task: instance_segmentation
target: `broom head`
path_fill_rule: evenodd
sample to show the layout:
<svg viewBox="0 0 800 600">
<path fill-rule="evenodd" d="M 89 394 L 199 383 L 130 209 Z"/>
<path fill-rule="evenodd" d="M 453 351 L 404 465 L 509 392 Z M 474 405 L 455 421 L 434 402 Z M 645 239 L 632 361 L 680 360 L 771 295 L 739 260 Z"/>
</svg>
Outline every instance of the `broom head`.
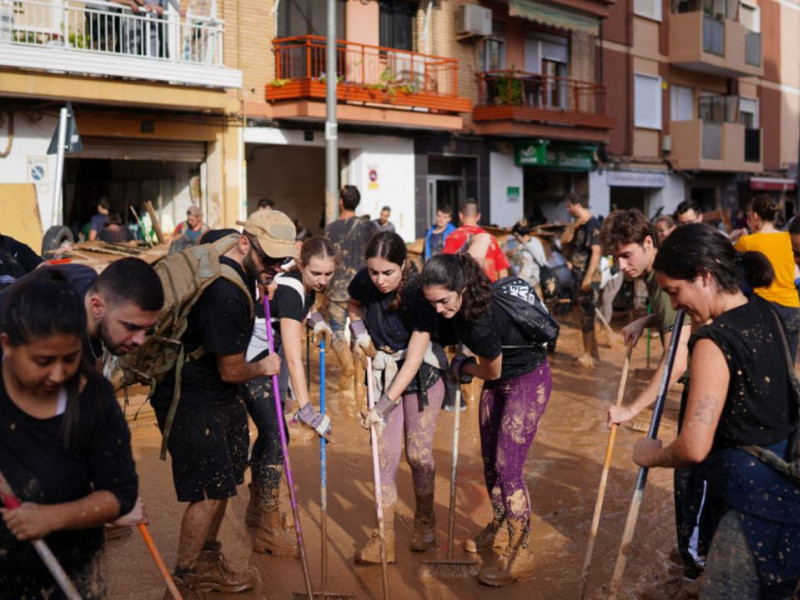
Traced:
<svg viewBox="0 0 800 600">
<path fill-rule="evenodd" d="M 419 576 L 422 578 L 445 579 L 458 578 L 472 578 L 478 575 L 480 568 L 480 564 L 476 559 L 464 558 L 443 559 L 423 561 L 419 568 Z"/>
</svg>

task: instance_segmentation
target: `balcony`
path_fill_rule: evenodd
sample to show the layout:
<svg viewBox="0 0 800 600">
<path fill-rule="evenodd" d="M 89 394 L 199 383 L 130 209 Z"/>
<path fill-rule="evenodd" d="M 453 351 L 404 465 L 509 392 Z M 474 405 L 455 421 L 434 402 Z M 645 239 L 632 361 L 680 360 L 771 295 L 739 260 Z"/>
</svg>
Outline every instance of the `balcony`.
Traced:
<svg viewBox="0 0 800 600">
<path fill-rule="evenodd" d="M 761 154 L 761 129 L 748 129 L 741 123 L 694 120 L 669 122 L 672 141 L 671 164 L 677 170 L 717 171 L 758 173 L 762 171 Z"/>
<path fill-rule="evenodd" d="M 0 67 L 41 70 L 53 73 L 152 81 L 213 88 L 239 88 L 242 82 L 242 72 L 224 66 L 222 53 L 224 29 L 224 22 L 214 17 L 187 12 L 186 16 L 165 12 L 161 15 L 141 9 L 136 12 L 122 4 L 97 0 L 87 3 L 70 0 L 0 0 Z"/>
<path fill-rule="evenodd" d="M 669 34 L 669 60 L 671 64 L 684 68 L 721 77 L 737 77 L 759 76 L 763 74 L 763 68 L 761 62 L 761 35 L 747 30 L 742 23 L 726 18 L 721 14 L 712 15 L 702 10 L 696 10 L 692 12 L 679 13 L 670 15 Z"/>
<path fill-rule="evenodd" d="M 392 125 L 460 127 L 461 119 L 459 113 L 469 112 L 471 106 L 470 99 L 458 95 L 458 61 L 454 59 L 345 41 L 338 41 L 336 62 L 337 74 L 337 97 L 340 104 L 339 117 L 346 121 L 368 120 L 379 117 L 365 109 L 392 109 L 393 113 L 382 113 L 381 120 L 388 120 Z M 274 39 L 276 79 L 266 86 L 266 98 L 273 106 L 273 113 L 276 118 L 324 118 L 323 104 L 326 94 L 326 38 L 315 36 Z M 457 122 L 451 119 L 444 123 L 438 116 L 458 116 Z"/>
<path fill-rule="evenodd" d="M 512 70 L 478 72 L 479 104 L 473 109 L 473 118 L 479 133 L 527 137 L 537 135 L 574 140 L 605 141 L 615 121 L 605 114 L 605 87 L 594 83 Z"/>
</svg>

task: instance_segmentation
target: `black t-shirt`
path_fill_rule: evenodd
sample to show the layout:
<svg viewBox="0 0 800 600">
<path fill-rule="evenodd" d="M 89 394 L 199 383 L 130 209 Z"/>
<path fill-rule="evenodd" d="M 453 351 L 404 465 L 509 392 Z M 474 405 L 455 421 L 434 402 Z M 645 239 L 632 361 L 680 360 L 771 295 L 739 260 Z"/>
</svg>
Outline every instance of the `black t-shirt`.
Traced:
<svg viewBox="0 0 800 600">
<path fill-rule="evenodd" d="M 361 217 L 354 216 L 348 219 L 337 220 L 329 224 L 325 229 L 325 236 L 334 244 L 339 259 L 333 277 L 328 286 L 326 293 L 331 300 L 344 303 L 348 298 L 348 286 L 355 275 L 365 264 L 365 251 L 370 238 L 379 231 L 372 222 Z"/>
<path fill-rule="evenodd" d="M 253 328 L 253 320 L 250 313 L 250 305 L 243 291 L 236 284 L 220 277 L 205 290 L 190 312 L 187 321 L 187 328 L 182 340 L 187 355 L 202 346 L 206 352 L 198 359 L 186 362 L 181 373 L 180 405 L 221 405 L 235 402 L 237 385 L 222 381 L 217 365 L 217 355 L 229 355 L 243 353 L 247 348 Z M 172 400 L 176 369 L 172 369 L 157 386 L 152 401 L 153 407 L 168 407 Z M 230 266 L 239 274 L 247 290 L 254 290 L 255 282 L 247 276 L 238 263 L 224 256 L 219 261 Z"/>
<path fill-rule="evenodd" d="M 690 340 L 690 351 L 699 339 L 710 339 L 719 347 L 725 358 L 730 374 L 728 393 L 714 440 L 713 451 L 745 444 L 767 446 L 786 439 L 792 430 L 791 419 L 795 413 L 789 391 L 789 382 L 782 340 L 774 314 L 766 301 L 754 296 L 746 304 L 725 312 L 708 325 L 701 328 Z"/>
<path fill-rule="evenodd" d="M 395 296 L 394 292 L 385 294 L 380 292 L 370 278 L 366 267 L 358 271 L 348 287 L 349 296 L 364 306 L 366 326 L 376 348 L 395 352 L 406 348 L 413 331 L 424 331 L 432 334 L 436 328 L 436 312 L 423 296 L 416 273 L 411 273 L 402 293 L 402 301 L 400 310 L 391 310 L 389 307 Z"/>
<path fill-rule="evenodd" d="M 460 341 L 472 352 L 480 357 L 491 361 L 503 354 L 501 374 L 501 378 L 506 379 L 525 374 L 540 366 L 546 358 L 545 349 L 540 345 L 532 345 L 519 330 L 509 315 L 493 298 L 489 310 L 472 322 L 465 322 L 459 314 L 452 319 L 455 331 L 460 333 Z"/>
<path fill-rule="evenodd" d="M 10 237 L 0 234 L 0 252 L 8 254 L 22 266 L 26 273 L 35 269 L 41 263 L 45 261 L 32 250 L 29 246 Z"/>
<path fill-rule="evenodd" d="M 591 256 L 591 246 L 600 246 L 599 237 L 599 232 L 601 228 L 601 224 L 597 218 L 592 216 L 587 222 L 576 229 L 572 242 L 571 241 L 573 270 L 577 272 L 585 272 L 589 265 L 589 261 Z"/>
<path fill-rule="evenodd" d="M 40 268 L 44 270 L 53 270 L 57 271 L 63 275 L 83 301 L 87 293 L 94 283 L 99 274 L 92 268 L 85 265 L 75 264 L 64 264 L 62 265 L 48 265 Z M 103 355 L 103 347 L 101 339 L 90 339 L 87 334 L 82 337 L 82 351 L 84 355 L 92 364 Z M 3 290 L 0 294 L 0 324 L 4 319 L 4 296 L 7 290 Z M 32 276 L 32 274 L 27 274 L 26 277 Z"/>
<path fill-rule="evenodd" d="M 315 292 L 311 291 L 301 297 L 300 291 L 290 284 L 279 283 L 281 279 L 286 280 L 291 279 L 299 284 L 298 288 L 302 287 L 302 274 L 295 269 L 275 278 L 277 287 L 270 302 L 271 317 L 275 320 L 273 326 L 274 343 L 276 351 L 280 351 L 281 346 L 280 319 L 285 318 L 292 319 L 302 323 L 313 307 L 315 302 Z M 258 302 L 255 309 L 256 317 L 260 319 L 265 319 L 263 303 Z M 262 352 L 252 360 L 257 360 L 269 354 Z"/>
<path fill-rule="evenodd" d="M 9 397 L 0 376 L 0 468 L 19 500 L 45 504 L 54 504 L 75 501 L 99 490 L 110 491 L 120 502 L 120 514 L 126 514 L 133 508 L 137 495 L 138 483 L 128 427 L 110 384 L 98 376 L 89 381 L 79 396 L 80 410 L 78 440 L 74 448 L 67 449 L 62 436 L 63 414 L 46 419 L 34 418 L 19 409 Z M 10 598 L 24 597 L 18 590 L 8 591 L 22 572 L 42 581 L 53 581 L 29 542 L 17 542 L 0 518 L 0 590 L 0 596 Z M 79 569 L 103 548 L 104 531 L 100 528 L 62 531 L 47 536 L 45 540 L 68 574 Z M 38 590 L 28 597 L 39 597 Z"/>
</svg>

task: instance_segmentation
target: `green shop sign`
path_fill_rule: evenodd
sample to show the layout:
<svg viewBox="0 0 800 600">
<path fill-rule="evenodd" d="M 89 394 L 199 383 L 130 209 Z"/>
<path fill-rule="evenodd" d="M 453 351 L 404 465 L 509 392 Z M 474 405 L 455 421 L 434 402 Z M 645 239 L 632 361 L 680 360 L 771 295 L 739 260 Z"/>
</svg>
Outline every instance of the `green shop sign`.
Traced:
<svg viewBox="0 0 800 600">
<path fill-rule="evenodd" d="M 532 141 L 517 142 L 515 150 L 515 162 L 517 166 L 541 167 L 573 171 L 591 171 L 593 154 L 596 149 L 596 146 L 575 146 L 560 144 L 552 144 L 545 140 L 536 140 Z"/>
</svg>

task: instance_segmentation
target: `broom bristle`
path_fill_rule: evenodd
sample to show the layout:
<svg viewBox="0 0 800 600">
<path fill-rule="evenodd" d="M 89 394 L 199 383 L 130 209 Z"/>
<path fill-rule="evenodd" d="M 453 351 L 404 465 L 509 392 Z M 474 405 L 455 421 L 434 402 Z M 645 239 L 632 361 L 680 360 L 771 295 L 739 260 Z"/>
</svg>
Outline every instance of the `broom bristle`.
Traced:
<svg viewBox="0 0 800 600">
<path fill-rule="evenodd" d="M 461 559 L 455 559 L 449 560 L 445 559 L 441 560 L 423 561 L 419 569 L 419 576 L 423 578 L 445 579 L 456 578 L 472 578 L 478 575 L 480 568 L 480 564 L 477 560 Z"/>
</svg>

